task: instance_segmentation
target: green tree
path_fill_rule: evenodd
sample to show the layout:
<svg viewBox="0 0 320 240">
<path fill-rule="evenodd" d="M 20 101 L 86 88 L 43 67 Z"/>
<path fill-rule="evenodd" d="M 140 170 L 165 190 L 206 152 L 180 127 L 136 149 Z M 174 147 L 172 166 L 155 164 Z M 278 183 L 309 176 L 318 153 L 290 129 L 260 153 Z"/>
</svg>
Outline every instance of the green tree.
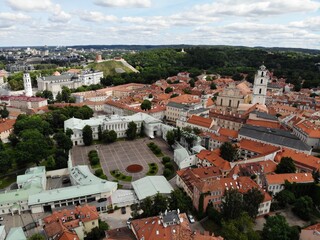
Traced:
<svg viewBox="0 0 320 240">
<path fill-rule="evenodd" d="M 143 200 L 141 204 L 141 208 L 143 211 L 142 216 L 145 217 L 149 217 L 153 215 L 153 202 L 151 198 L 149 197 L 148 197 L 144 199 Z"/>
<path fill-rule="evenodd" d="M 44 90 L 42 93 L 42 97 L 43 97 L 49 100 L 53 101 L 53 93 L 52 92 L 48 90 Z"/>
<path fill-rule="evenodd" d="M 225 191 L 223 199 L 224 199 L 221 206 L 221 211 L 222 215 L 225 220 L 235 219 L 238 218 L 243 210 L 243 205 L 242 194 L 236 189 L 231 189 Z"/>
<path fill-rule="evenodd" d="M 279 215 L 274 215 L 276 216 L 271 216 L 267 218 L 266 222 L 263 227 L 262 236 L 264 240 L 298 240 L 299 238 L 299 233 L 297 233 L 295 229 L 290 227 L 283 216 Z"/>
<path fill-rule="evenodd" d="M 262 192 L 258 189 L 257 188 L 253 188 L 244 193 L 243 196 L 243 205 L 244 211 L 246 211 L 250 217 L 254 219 L 257 216 L 258 212 L 259 205 L 263 202 L 264 198 L 264 196 Z"/>
<path fill-rule="evenodd" d="M 63 132 L 60 132 L 56 133 L 53 137 L 56 142 L 56 143 L 58 147 L 59 148 L 64 149 L 65 152 L 68 153 L 68 151 L 72 148 L 73 144 L 73 143 L 70 138 L 71 137 L 69 137 Z"/>
<path fill-rule="evenodd" d="M 102 127 L 100 124 L 98 127 L 98 140 L 101 141 L 102 141 Z"/>
<path fill-rule="evenodd" d="M 167 209 L 168 205 L 168 201 L 167 197 L 166 197 L 158 192 L 155 196 L 153 200 L 153 211 L 154 215 L 159 215 L 159 213 L 163 212 Z"/>
<path fill-rule="evenodd" d="M 187 212 L 191 210 L 190 207 L 191 205 L 192 207 L 192 200 L 179 188 L 172 191 L 171 191 L 170 195 L 168 199 L 169 205 L 169 209 L 178 209 L 182 212 Z"/>
<path fill-rule="evenodd" d="M 73 134 L 73 130 L 69 128 L 67 128 L 66 130 L 66 134 L 70 139 Z"/>
<path fill-rule="evenodd" d="M 259 234 L 252 229 L 254 225 L 253 221 L 247 213 L 243 212 L 235 219 L 231 219 L 228 221 L 222 221 L 222 235 L 225 239 L 230 240 L 259 240 L 260 238 Z"/>
<path fill-rule="evenodd" d="M 61 95 L 62 101 L 68 103 L 70 101 L 71 91 L 68 87 L 63 86 L 62 89 Z"/>
<path fill-rule="evenodd" d="M 296 172 L 296 168 L 294 164 L 293 159 L 290 157 L 282 157 L 279 164 L 277 166 L 275 172 L 279 174 L 282 173 L 294 173 Z"/>
<path fill-rule="evenodd" d="M 278 202 L 278 203 L 281 207 L 285 207 L 289 204 L 293 204 L 295 201 L 295 195 L 290 191 L 286 189 L 283 190 L 276 195 L 275 198 Z"/>
<path fill-rule="evenodd" d="M 92 132 L 93 134 L 92 128 L 88 125 L 86 125 L 82 130 L 83 140 L 84 144 L 86 145 L 84 146 L 89 146 L 91 145 L 93 141 L 93 137 Z"/>
<path fill-rule="evenodd" d="M 117 134 L 114 130 L 110 130 L 108 134 L 108 142 L 110 142 L 111 143 L 116 141 L 117 139 Z"/>
<path fill-rule="evenodd" d="M 168 93 L 173 92 L 173 88 L 169 87 L 168 86 L 165 90 L 165 93 Z"/>
<path fill-rule="evenodd" d="M 105 236 L 105 231 L 99 228 L 100 227 L 96 227 L 92 229 L 91 232 L 87 233 L 87 236 L 83 239 L 88 240 L 100 240 L 104 238 Z"/>
<path fill-rule="evenodd" d="M 2 109 L 0 111 L 1 118 L 3 118 L 3 119 L 8 117 L 9 115 L 9 111 L 7 109 L 5 104 Z"/>
<path fill-rule="evenodd" d="M 57 102 L 62 102 L 63 101 L 62 98 L 61 92 L 59 91 L 56 96 L 56 98 L 55 98 Z"/>
<path fill-rule="evenodd" d="M 37 234 L 33 234 L 30 238 L 29 236 L 28 240 L 45 240 L 46 238 L 42 235 L 39 233 L 35 233 Z"/>
<path fill-rule="evenodd" d="M 13 160 L 12 158 L 13 154 L 8 151 L 10 150 L 0 150 L 0 172 L 1 174 L 6 173 L 7 173 L 10 168 L 11 168 Z"/>
<path fill-rule="evenodd" d="M 35 163 L 38 165 L 41 161 L 42 160 L 46 158 L 50 155 L 51 144 L 50 139 L 49 139 L 45 137 L 36 129 L 26 129 L 20 133 L 21 138 L 20 142 L 16 145 L 16 160 L 18 165 L 20 166 L 24 166 L 29 163 Z"/>
<path fill-rule="evenodd" d="M 46 170 L 52 170 L 56 169 L 56 164 L 55 160 L 53 156 L 49 156 L 45 162 L 43 164 L 46 168 Z"/>
<path fill-rule="evenodd" d="M 126 133 L 127 139 L 132 140 L 134 140 L 136 138 L 137 134 L 137 127 L 136 122 L 135 124 L 132 120 L 128 125 L 128 130 L 127 128 Z"/>
<path fill-rule="evenodd" d="M 195 86 L 195 80 L 193 79 L 192 78 L 189 82 L 191 88 L 194 88 Z"/>
<path fill-rule="evenodd" d="M 294 204 L 294 208 L 292 210 L 297 216 L 306 221 L 309 221 L 311 217 L 313 210 L 313 201 L 311 197 L 307 196 L 302 196 L 296 200 Z"/>
<path fill-rule="evenodd" d="M 175 136 L 174 131 L 170 130 L 169 130 L 166 135 L 166 138 L 167 142 L 170 146 L 171 148 L 172 146 L 175 142 Z"/>
<path fill-rule="evenodd" d="M 141 106 L 140 104 L 141 109 L 147 111 L 145 110 L 150 110 L 152 105 L 150 101 L 146 99 L 141 103 Z"/>
<path fill-rule="evenodd" d="M 220 156 L 224 159 L 230 162 L 235 161 L 238 156 L 238 148 L 233 145 L 233 144 L 229 142 L 226 142 L 222 144 L 220 148 Z"/>
<path fill-rule="evenodd" d="M 217 88 L 214 82 L 213 81 L 210 85 L 210 89 L 213 90 L 215 90 Z"/>
</svg>

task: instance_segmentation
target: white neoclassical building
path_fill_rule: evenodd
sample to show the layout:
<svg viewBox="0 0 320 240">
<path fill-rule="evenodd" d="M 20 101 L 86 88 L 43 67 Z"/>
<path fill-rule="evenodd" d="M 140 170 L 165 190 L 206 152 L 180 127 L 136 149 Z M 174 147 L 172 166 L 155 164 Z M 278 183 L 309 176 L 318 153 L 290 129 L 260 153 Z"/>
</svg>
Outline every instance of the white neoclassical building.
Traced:
<svg viewBox="0 0 320 240">
<path fill-rule="evenodd" d="M 87 125 L 91 126 L 93 133 L 93 139 L 98 139 L 98 129 L 101 125 L 102 131 L 107 130 L 113 130 L 117 133 L 117 137 L 120 138 L 126 137 L 126 131 L 130 122 L 136 123 L 137 127 L 137 133 L 139 133 L 143 123 L 144 132 L 148 137 L 153 138 L 156 136 L 161 136 L 162 128 L 162 122 L 158 119 L 144 113 L 137 113 L 130 116 L 121 116 L 117 115 L 105 116 L 99 116 L 84 120 L 76 118 L 70 118 L 64 122 L 64 130 L 71 129 L 73 132 L 71 139 L 74 145 L 83 145 L 82 129 Z"/>
</svg>

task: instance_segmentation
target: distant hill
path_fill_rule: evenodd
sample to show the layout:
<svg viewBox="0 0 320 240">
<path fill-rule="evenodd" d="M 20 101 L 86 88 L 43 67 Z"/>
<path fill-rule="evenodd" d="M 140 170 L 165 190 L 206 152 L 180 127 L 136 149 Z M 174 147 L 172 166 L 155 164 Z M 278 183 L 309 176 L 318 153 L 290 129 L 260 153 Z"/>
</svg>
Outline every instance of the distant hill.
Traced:
<svg viewBox="0 0 320 240">
<path fill-rule="evenodd" d="M 171 48 L 177 49 L 180 48 L 190 48 L 194 47 L 211 48 L 231 48 L 238 49 L 242 48 L 247 49 L 259 49 L 267 51 L 276 52 L 299 52 L 311 54 L 320 54 L 320 50 L 316 49 L 293 48 L 279 47 L 266 47 L 258 46 L 254 47 L 238 46 L 216 45 L 195 45 L 179 44 L 177 45 L 83 45 L 67 46 L 72 48 L 81 49 L 91 49 L 89 48 L 98 49 L 118 49 L 133 50 L 137 50 L 139 51 L 152 49 Z"/>
<path fill-rule="evenodd" d="M 122 62 L 118 61 L 110 60 L 111 61 L 106 61 L 98 63 L 91 63 L 90 62 L 89 67 L 94 69 L 96 70 L 103 71 L 105 77 L 106 76 L 113 76 L 119 73 L 125 72 L 128 73 L 132 72 L 132 70 L 125 66 Z"/>
</svg>

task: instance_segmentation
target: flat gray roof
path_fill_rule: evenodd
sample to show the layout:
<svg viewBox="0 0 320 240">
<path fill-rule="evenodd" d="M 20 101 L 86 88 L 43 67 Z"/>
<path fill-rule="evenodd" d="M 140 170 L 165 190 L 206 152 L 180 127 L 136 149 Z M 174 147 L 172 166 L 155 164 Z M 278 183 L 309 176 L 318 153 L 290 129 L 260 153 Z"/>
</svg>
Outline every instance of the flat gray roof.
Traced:
<svg viewBox="0 0 320 240">
<path fill-rule="evenodd" d="M 242 127 L 239 131 L 239 135 L 245 136 L 262 141 L 269 143 L 283 146 L 303 151 L 310 151 L 311 147 L 306 144 L 299 139 L 299 138 L 292 134 L 288 131 L 277 129 L 254 126 L 245 124 Z"/>
<path fill-rule="evenodd" d="M 45 191 L 36 194 L 30 195 L 28 201 L 28 205 L 34 205 L 52 202 L 56 201 L 65 200 L 76 198 L 83 196 L 93 195 L 94 194 L 110 192 L 110 196 L 117 188 L 117 183 L 115 182 L 111 182 L 107 181 L 104 183 L 96 184 L 80 186 L 80 185 L 73 186 L 62 188 Z"/>
<path fill-rule="evenodd" d="M 156 195 L 158 192 L 162 194 L 170 194 L 173 189 L 171 185 L 166 179 L 164 176 L 149 176 L 142 178 L 133 182 L 132 183 L 133 188 L 139 200 L 142 200 L 146 198 L 146 197 L 150 197 Z"/>
</svg>

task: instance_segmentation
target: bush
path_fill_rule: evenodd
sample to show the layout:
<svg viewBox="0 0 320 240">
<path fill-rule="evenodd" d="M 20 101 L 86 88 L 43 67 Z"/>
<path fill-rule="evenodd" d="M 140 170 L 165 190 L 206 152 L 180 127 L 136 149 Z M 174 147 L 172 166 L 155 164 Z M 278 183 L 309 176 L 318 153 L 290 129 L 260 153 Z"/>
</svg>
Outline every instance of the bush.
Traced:
<svg viewBox="0 0 320 240">
<path fill-rule="evenodd" d="M 149 148 L 150 147 L 151 149 L 151 146 L 155 146 L 155 143 L 153 142 L 151 142 L 147 144 Z"/>
<path fill-rule="evenodd" d="M 102 175 L 103 175 L 103 171 L 100 167 L 100 169 L 98 169 L 95 171 L 95 175 L 99 177 Z"/>
<path fill-rule="evenodd" d="M 100 159 L 97 157 L 92 157 L 90 160 L 91 165 L 95 165 L 99 163 Z"/>
<path fill-rule="evenodd" d="M 155 166 L 151 167 L 151 170 L 156 170 L 157 168 L 158 167 Z"/>
<path fill-rule="evenodd" d="M 163 176 L 167 178 L 172 175 L 172 171 L 170 169 L 166 168 L 165 168 L 163 172 Z"/>
<path fill-rule="evenodd" d="M 165 164 L 165 168 L 172 170 L 174 170 L 173 164 L 170 162 L 169 162 Z"/>
<path fill-rule="evenodd" d="M 171 158 L 167 156 L 164 156 L 162 159 L 162 163 L 165 164 L 171 161 Z"/>
<path fill-rule="evenodd" d="M 156 167 L 156 163 L 151 163 L 150 166 L 155 167 Z"/>
<path fill-rule="evenodd" d="M 96 150 L 91 150 L 88 154 L 89 158 L 93 158 L 92 157 L 98 156 L 98 154 Z"/>
<path fill-rule="evenodd" d="M 153 154 L 159 155 L 157 154 L 161 154 L 161 150 L 158 146 L 157 148 L 155 148 L 153 152 L 155 153 Z"/>
<path fill-rule="evenodd" d="M 119 178 L 120 177 L 120 173 L 118 173 L 114 175 L 116 176 L 114 177 Z"/>
<path fill-rule="evenodd" d="M 156 171 L 152 170 L 151 169 L 150 174 L 155 174 L 155 172 Z"/>
</svg>

